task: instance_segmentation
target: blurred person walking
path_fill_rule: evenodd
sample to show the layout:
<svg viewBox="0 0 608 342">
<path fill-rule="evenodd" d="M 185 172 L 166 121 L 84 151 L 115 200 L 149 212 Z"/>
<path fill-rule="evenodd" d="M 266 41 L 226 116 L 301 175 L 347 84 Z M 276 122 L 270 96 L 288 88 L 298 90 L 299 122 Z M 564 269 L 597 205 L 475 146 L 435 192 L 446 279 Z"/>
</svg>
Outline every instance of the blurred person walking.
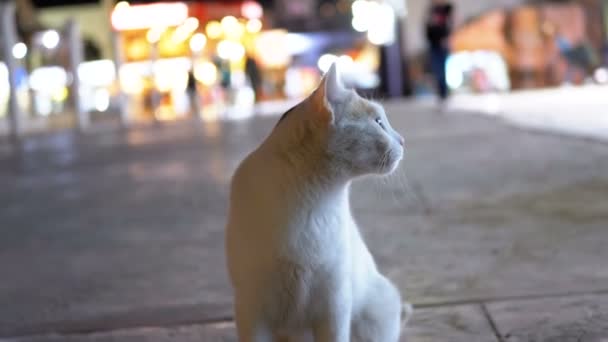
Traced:
<svg viewBox="0 0 608 342">
<path fill-rule="evenodd" d="M 442 104 L 449 94 L 446 78 L 446 62 L 449 55 L 449 38 L 451 33 L 452 27 L 453 6 L 448 0 L 432 0 L 431 5 L 426 23 L 426 36 L 428 43 L 431 66 L 431 68 L 435 81 L 439 98 Z"/>
<path fill-rule="evenodd" d="M 187 89 L 186 87 L 187 94 L 190 104 L 190 108 L 191 112 L 194 117 L 200 118 L 201 110 L 201 106 L 199 94 L 198 95 L 197 81 L 192 71 L 188 71 Z"/>
<path fill-rule="evenodd" d="M 260 70 L 256 61 L 253 56 L 248 54 L 246 57 L 246 61 L 245 70 L 251 86 L 254 92 L 255 96 L 255 102 L 258 102 L 260 100 L 261 80 L 261 75 Z"/>
</svg>

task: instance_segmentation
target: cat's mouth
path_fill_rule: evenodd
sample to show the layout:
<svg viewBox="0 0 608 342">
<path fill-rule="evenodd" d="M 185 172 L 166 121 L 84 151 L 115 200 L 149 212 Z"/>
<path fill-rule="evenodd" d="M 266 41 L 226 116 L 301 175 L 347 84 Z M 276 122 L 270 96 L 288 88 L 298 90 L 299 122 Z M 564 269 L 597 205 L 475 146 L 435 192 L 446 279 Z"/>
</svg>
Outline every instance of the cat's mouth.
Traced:
<svg viewBox="0 0 608 342">
<path fill-rule="evenodd" d="M 384 154 L 380 160 L 379 167 L 381 173 L 385 174 L 389 174 L 395 171 L 403 158 L 404 152 L 403 147 L 398 149 L 390 149 Z"/>
</svg>

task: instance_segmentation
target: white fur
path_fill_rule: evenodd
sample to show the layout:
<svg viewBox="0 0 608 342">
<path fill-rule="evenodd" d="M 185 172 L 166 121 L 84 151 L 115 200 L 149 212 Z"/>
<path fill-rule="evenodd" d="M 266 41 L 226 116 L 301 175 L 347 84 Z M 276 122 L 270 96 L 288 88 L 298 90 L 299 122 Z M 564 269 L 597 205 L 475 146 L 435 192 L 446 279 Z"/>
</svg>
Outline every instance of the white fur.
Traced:
<svg viewBox="0 0 608 342">
<path fill-rule="evenodd" d="M 228 267 L 235 294 L 235 316 L 240 342 L 257 342 L 311 340 L 318 342 L 396 342 L 400 336 L 401 315 L 411 316 L 411 306 L 407 303 L 402 307 L 400 294 L 395 286 L 379 273 L 352 217 L 349 204 L 349 186 L 352 179 L 368 174 L 385 174 L 393 171 L 403 156 L 402 139 L 391 127 L 381 107 L 359 97 L 352 91 L 342 88 L 336 69 L 333 65 L 318 90 L 285 117 L 262 144 L 243 161 L 233 177 L 226 240 Z"/>
</svg>

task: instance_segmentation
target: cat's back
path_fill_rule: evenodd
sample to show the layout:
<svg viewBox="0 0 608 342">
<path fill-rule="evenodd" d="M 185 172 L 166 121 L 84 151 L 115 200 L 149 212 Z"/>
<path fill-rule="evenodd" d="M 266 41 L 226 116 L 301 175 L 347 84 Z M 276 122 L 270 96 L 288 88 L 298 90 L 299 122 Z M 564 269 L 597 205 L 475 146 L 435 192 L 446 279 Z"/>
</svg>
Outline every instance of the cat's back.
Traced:
<svg viewBox="0 0 608 342">
<path fill-rule="evenodd" d="M 262 225 L 273 219 L 275 213 L 280 213 L 283 203 L 278 179 L 281 173 L 276 171 L 281 166 L 274 157 L 262 148 L 258 148 L 247 156 L 236 169 L 231 181 L 230 197 L 229 220 L 229 225 Z"/>
</svg>

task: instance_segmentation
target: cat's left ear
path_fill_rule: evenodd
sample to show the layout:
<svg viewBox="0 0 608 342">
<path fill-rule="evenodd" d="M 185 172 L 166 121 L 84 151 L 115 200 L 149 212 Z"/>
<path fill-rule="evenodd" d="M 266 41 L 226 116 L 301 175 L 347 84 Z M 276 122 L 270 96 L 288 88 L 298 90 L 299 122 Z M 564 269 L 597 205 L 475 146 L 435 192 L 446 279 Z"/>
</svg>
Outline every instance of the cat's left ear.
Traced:
<svg viewBox="0 0 608 342">
<path fill-rule="evenodd" d="M 333 106 L 343 102 L 346 98 L 349 92 L 344 86 L 341 80 L 339 70 L 336 62 L 335 61 L 325 75 L 322 82 L 325 90 L 325 96 L 328 103 Z"/>
<path fill-rule="evenodd" d="M 340 78 L 337 63 L 334 62 L 324 76 L 319 86 L 313 94 L 311 99 L 315 105 L 317 114 L 321 116 L 320 119 L 327 122 L 333 122 L 336 108 L 347 99 L 349 92 L 343 85 Z"/>
</svg>

